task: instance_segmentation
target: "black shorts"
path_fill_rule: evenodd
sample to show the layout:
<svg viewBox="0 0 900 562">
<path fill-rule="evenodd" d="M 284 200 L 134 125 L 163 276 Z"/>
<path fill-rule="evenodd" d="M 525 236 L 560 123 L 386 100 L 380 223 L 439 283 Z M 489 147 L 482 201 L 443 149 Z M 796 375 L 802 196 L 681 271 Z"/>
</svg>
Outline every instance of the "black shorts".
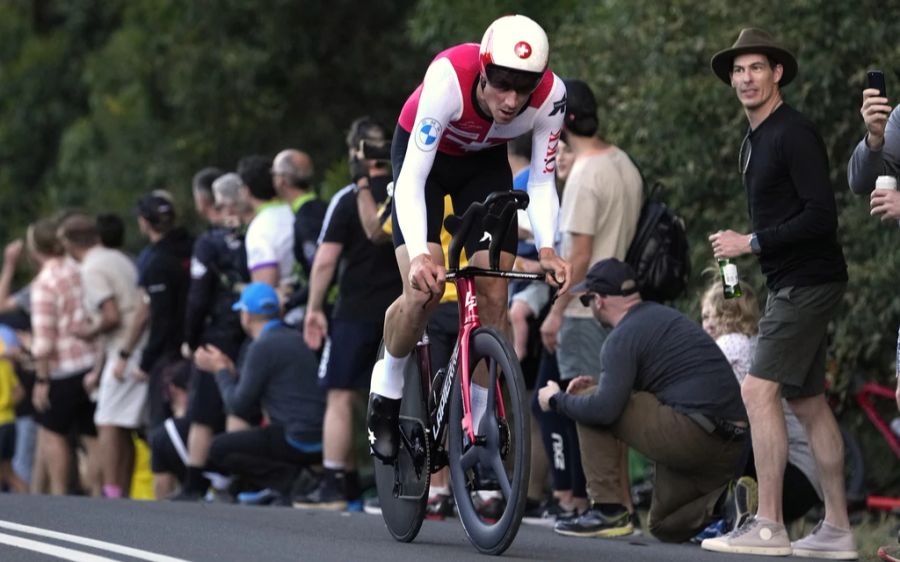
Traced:
<svg viewBox="0 0 900 562">
<path fill-rule="evenodd" d="M 319 368 L 319 386 L 326 389 L 363 389 L 368 390 L 372 372 L 383 335 L 383 325 L 379 322 L 353 321 L 332 319 L 329 337 L 326 342 Z"/>
<path fill-rule="evenodd" d="M 15 454 L 16 436 L 16 425 L 14 421 L 6 424 L 0 425 L 0 462 L 12 460 Z"/>
<path fill-rule="evenodd" d="M 186 418 L 169 418 L 161 425 L 150 432 L 148 436 L 148 442 L 151 453 L 151 469 L 154 474 L 169 473 L 174 474 L 180 481 L 184 480 L 186 472 L 185 460 L 187 453 L 187 443 L 190 421 Z"/>
<path fill-rule="evenodd" d="M 450 194 L 455 214 L 462 215 L 472 203 L 483 202 L 492 192 L 512 190 L 512 175 L 507 154 L 507 146 L 503 144 L 484 150 L 460 156 L 453 156 L 437 152 L 425 185 L 425 195 L 427 234 L 427 241 L 439 245 L 444 213 L 444 196 Z M 392 166 L 395 185 L 400 174 L 411 134 L 398 125 L 394 134 L 391 151 Z M 489 241 L 480 229 L 475 229 L 465 244 L 466 256 L 472 256 L 476 250 L 488 250 Z M 501 247 L 503 251 L 515 255 L 517 246 L 517 221 L 514 217 Z M 405 243 L 396 215 L 396 205 L 392 205 L 393 245 L 398 248 Z"/>
<path fill-rule="evenodd" d="M 215 380 L 215 374 L 199 370 L 193 365 L 192 370 L 188 400 L 187 418 L 193 423 L 198 423 L 212 428 L 215 433 L 223 431 L 225 427 L 225 409 L 218 386 Z"/>
<path fill-rule="evenodd" d="M 87 370 L 76 375 L 60 379 L 50 379 L 49 384 L 49 396 L 50 406 L 46 411 L 35 413 L 35 421 L 43 428 L 62 435 L 68 435 L 72 430 L 81 435 L 96 436 L 97 432 L 93 421 L 95 409 L 95 404 L 91 401 L 84 388 L 83 383 Z"/>
</svg>

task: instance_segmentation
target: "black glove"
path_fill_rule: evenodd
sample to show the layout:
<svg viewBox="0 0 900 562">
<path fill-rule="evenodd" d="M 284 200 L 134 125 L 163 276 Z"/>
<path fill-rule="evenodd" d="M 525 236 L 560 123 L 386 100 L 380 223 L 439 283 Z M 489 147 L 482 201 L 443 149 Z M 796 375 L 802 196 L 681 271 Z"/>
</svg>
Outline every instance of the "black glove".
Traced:
<svg viewBox="0 0 900 562">
<path fill-rule="evenodd" d="M 354 183 L 358 183 L 363 178 L 369 179 L 369 171 L 367 161 L 355 157 L 351 157 L 349 163 L 349 169 L 351 178 Z"/>
</svg>

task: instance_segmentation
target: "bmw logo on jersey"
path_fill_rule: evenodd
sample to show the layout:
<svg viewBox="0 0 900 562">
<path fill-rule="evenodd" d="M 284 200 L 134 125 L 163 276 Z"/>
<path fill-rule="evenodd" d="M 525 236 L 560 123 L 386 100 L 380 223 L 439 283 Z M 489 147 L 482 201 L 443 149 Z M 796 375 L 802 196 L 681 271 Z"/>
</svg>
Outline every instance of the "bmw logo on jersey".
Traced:
<svg viewBox="0 0 900 562">
<path fill-rule="evenodd" d="M 426 117 L 420 120 L 416 127 L 415 141 L 417 146 L 423 151 L 432 151 L 438 146 L 438 142 L 441 136 L 442 131 L 442 127 L 440 123 L 434 119 Z"/>
</svg>

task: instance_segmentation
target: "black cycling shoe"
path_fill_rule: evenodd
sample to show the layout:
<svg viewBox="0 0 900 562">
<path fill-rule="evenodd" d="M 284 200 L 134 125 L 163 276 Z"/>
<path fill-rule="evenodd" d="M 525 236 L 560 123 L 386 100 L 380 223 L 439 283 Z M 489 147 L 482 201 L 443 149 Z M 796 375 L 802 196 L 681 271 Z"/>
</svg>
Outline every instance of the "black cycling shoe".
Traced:
<svg viewBox="0 0 900 562">
<path fill-rule="evenodd" d="M 387 398 L 375 393 L 370 393 L 367 422 L 368 437 L 371 454 L 386 464 L 392 464 L 398 455 L 400 444 L 399 415 L 401 400 Z"/>
</svg>

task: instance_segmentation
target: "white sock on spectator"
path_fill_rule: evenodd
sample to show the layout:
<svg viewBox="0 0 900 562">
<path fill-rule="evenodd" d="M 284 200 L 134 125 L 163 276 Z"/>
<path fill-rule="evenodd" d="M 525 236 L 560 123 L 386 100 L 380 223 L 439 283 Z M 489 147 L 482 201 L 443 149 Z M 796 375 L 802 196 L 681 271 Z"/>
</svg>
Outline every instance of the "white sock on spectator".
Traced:
<svg viewBox="0 0 900 562">
<path fill-rule="evenodd" d="M 343 471 L 346 467 L 346 463 L 339 461 L 324 459 L 323 462 L 323 468 L 336 471 Z"/>
</svg>

